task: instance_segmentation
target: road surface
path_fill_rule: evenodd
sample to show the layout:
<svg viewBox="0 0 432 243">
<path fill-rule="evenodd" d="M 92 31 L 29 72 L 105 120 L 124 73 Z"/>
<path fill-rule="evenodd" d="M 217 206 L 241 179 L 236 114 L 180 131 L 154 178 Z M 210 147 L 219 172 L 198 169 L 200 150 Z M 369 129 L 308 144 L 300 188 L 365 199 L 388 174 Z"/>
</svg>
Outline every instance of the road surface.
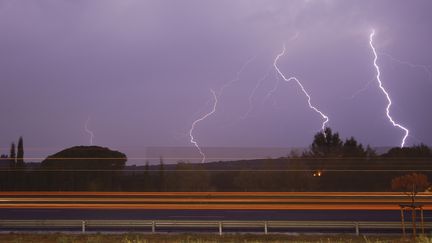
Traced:
<svg viewBox="0 0 432 243">
<path fill-rule="evenodd" d="M 399 204 L 405 204 L 410 202 L 408 197 L 400 193 L 383 193 L 371 192 L 357 193 L 349 192 L 343 193 L 335 192 L 242 192 L 129 192 L 0 192 L 0 220 L 77 220 L 81 221 L 94 220 L 149 220 L 154 221 L 167 220 L 173 222 L 185 220 L 236 221 L 330 221 L 359 222 L 396 222 L 400 222 L 400 211 Z M 421 193 L 417 199 L 418 203 L 424 204 L 424 214 L 426 222 L 432 221 L 432 195 Z M 325 227 L 321 229 L 290 229 L 282 232 L 323 232 L 352 233 L 354 229 L 336 229 L 329 231 Z M 400 233 L 400 228 L 389 230 L 370 230 L 365 232 L 377 233 L 381 232 Z M 169 228 L 164 228 L 170 232 L 181 232 L 185 229 Z M 18 231 L 22 228 L 6 227 L 5 231 Z M 97 231 L 110 231 L 114 228 L 93 228 Z M 44 230 L 35 227 L 35 231 Z M 76 226 L 72 230 L 80 230 Z M 213 228 L 205 230 L 213 232 Z M 410 218 L 408 212 L 405 218 Z M 263 229 L 256 229 L 259 233 Z M 128 226 L 125 230 L 131 230 Z"/>
<path fill-rule="evenodd" d="M 356 193 L 349 192 L 345 193 L 335 192 L 231 192 L 143 192 L 49 192 L 0 192 L 0 208 L 22 209 L 27 208 L 50 209 L 117 209 L 186 210 L 190 209 L 199 210 L 399 210 L 399 204 L 405 204 L 410 202 L 408 197 L 400 193 L 378 193 L 374 192 Z M 417 202 L 425 205 L 425 210 L 432 210 L 432 195 L 424 193 L 418 196 Z"/>
<path fill-rule="evenodd" d="M 0 192 L 0 219 L 149 219 L 153 220 L 172 219 L 192 220 L 196 219 L 245 220 L 341 220 L 364 221 L 400 221 L 399 203 L 409 203 L 409 198 L 401 193 L 388 193 L 366 192 L 362 193 L 318 192 L 170 192 L 51 192 Z M 418 196 L 417 202 L 424 204 L 425 214 L 426 219 L 432 219 L 432 196 L 424 193 Z"/>
</svg>

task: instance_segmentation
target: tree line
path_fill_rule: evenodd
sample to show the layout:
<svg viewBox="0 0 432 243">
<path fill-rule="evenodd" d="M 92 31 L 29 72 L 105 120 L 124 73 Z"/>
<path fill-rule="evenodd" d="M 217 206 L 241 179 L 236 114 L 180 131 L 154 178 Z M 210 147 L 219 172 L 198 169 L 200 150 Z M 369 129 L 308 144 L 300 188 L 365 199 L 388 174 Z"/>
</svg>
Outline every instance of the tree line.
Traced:
<svg viewBox="0 0 432 243">
<path fill-rule="evenodd" d="M 9 151 L 9 155 L 5 154 L 0 155 L 1 161 L 7 161 L 9 164 L 9 168 L 12 169 L 24 169 L 25 165 L 24 160 L 24 149 L 23 138 L 19 137 L 18 143 L 16 147 L 14 142 L 12 142 Z"/>
<path fill-rule="evenodd" d="M 0 161 L 7 166 L 3 166 L 4 170 L 0 171 L 1 175 L 0 180 L 0 188 L 8 190 L 16 190 L 17 188 L 21 188 L 26 186 L 25 180 L 25 176 L 26 172 L 25 173 L 24 151 L 24 147 L 23 138 L 19 136 L 17 147 L 13 141 L 11 144 L 9 152 L 9 155 L 3 153 L 0 157 Z"/>
<path fill-rule="evenodd" d="M 391 181 L 410 172 L 421 173 L 421 176 L 430 177 L 432 152 L 428 146 L 422 144 L 407 148 L 392 148 L 387 153 L 379 155 L 369 146 L 364 146 L 352 137 L 342 140 L 338 134 L 327 127 L 324 132 L 316 133 L 307 151 L 292 151 L 287 157 L 234 161 L 221 161 L 199 164 L 180 161 L 176 164 L 165 164 L 162 157 L 157 165 L 152 165 L 148 162 L 143 166 L 124 166 L 128 158 L 123 153 L 96 146 L 79 146 L 66 149 L 48 157 L 37 166 L 25 167 L 22 137 L 19 141 L 16 154 L 14 143 L 7 158 L 10 162 L 8 169 L 0 171 L 0 190 L 50 191 L 388 191 L 393 190 Z"/>
</svg>

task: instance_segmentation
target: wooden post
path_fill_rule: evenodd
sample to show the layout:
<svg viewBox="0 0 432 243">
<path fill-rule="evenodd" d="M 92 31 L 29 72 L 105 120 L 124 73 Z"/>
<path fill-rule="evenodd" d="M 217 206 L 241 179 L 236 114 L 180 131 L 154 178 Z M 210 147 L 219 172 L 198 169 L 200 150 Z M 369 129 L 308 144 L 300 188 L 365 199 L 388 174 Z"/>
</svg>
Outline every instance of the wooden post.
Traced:
<svg viewBox="0 0 432 243">
<path fill-rule="evenodd" d="M 359 231 L 359 223 L 357 222 L 356 221 L 355 226 L 356 235 L 359 236 L 360 232 Z"/>
<path fill-rule="evenodd" d="M 155 221 L 152 221 L 152 229 L 151 227 L 152 233 L 155 233 L 156 228 L 156 224 Z"/>
<path fill-rule="evenodd" d="M 424 218 L 423 211 L 423 207 L 420 207 L 421 218 L 421 222 L 422 234 L 424 234 Z"/>
<path fill-rule="evenodd" d="M 219 234 L 221 237 L 222 233 L 222 222 L 219 222 Z"/>
<path fill-rule="evenodd" d="M 404 216 L 404 211 L 405 211 L 403 206 L 401 206 L 401 221 L 402 227 L 403 237 L 407 236 L 406 235 L 405 227 Z"/>
<path fill-rule="evenodd" d="M 412 211 L 412 217 L 413 233 L 413 238 L 416 238 L 416 209 L 414 205 L 413 204 Z"/>
<path fill-rule="evenodd" d="M 267 234 L 268 234 L 268 228 L 267 221 L 265 221 L 264 224 L 264 233 Z"/>
</svg>

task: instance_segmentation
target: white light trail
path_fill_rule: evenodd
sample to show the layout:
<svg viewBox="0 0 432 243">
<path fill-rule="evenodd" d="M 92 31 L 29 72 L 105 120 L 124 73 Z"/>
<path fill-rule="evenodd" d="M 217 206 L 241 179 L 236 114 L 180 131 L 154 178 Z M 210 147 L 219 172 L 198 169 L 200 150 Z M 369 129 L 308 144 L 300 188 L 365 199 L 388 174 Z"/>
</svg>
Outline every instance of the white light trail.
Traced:
<svg viewBox="0 0 432 243">
<path fill-rule="evenodd" d="M 312 105 L 310 96 L 301 83 L 296 77 L 292 77 L 286 78 L 285 76 L 280 70 L 277 65 L 277 63 L 280 57 L 282 57 L 285 53 L 286 49 L 284 43 L 283 47 L 283 51 L 277 55 L 275 59 L 274 60 L 273 65 L 275 68 L 278 74 L 282 77 L 284 81 L 288 82 L 291 81 L 295 81 L 298 85 L 304 94 L 307 98 L 307 100 L 309 108 L 313 110 L 319 114 L 324 120 L 321 127 L 322 131 L 324 132 L 326 125 L 329 121 L 329 118 L 322 112 L 319 109 Z"/>
<path fill-rule="evenodd" d="M 375 30 L 372 30 L 372 31 L 369 37 L 369 44 L 373 52 L 374 56 L 374 58 L 373 63 L 376 70 L 376 79 L 379 83 L 379 87 L 381 90 L 385 95 L 388 102 L 386 109 L 386 115 L 394 127 L 397 127 L 405 132 L 405 134 L 401 142 L 401 143 L 400 147 L 404 147 L 406 139 L 407 138 L 409 134 L 409 130 L 403 126 L 395 122 L 391 116 L 390 115 L 390 108 L 392 104 L 391 98 L 386 90 L 383 86 L 380 76 L 381 76 L 380 69 L 377 63 L 378 56 L 375 48 L 373 44 L 373 38 L 375 34 Z"/>
<path fill-rule="evenodd" d="M 89 116 L 85 123 L 85 127 L 84 125 L 85 130 L 90 136 L 90 145 L 93 145 L 94 134 L 90 129 L 89 131 L 88 124 L 90 122 L 90 118 Z"/>
<path fill-rule="evenodd" d="M 198 143 L 195 139 L 193 135 L 193 131 L 196 125 L 200 122 L 204 120 L 208 117 L 212 115 L 216 110 L 218 99 L 216 94 L 214 90 L 210 90 L 213 96 L 214 102 L 212 110 L 208 113 L 193 122 L 191 128 L 189 132 L 190 137 L 190 141 L 197 149 L 201 155 L 202 157 L 201 163 L 204 163 L 206 159 L 206 155 L 205 154 L 200 147 Z"/>
</svg>

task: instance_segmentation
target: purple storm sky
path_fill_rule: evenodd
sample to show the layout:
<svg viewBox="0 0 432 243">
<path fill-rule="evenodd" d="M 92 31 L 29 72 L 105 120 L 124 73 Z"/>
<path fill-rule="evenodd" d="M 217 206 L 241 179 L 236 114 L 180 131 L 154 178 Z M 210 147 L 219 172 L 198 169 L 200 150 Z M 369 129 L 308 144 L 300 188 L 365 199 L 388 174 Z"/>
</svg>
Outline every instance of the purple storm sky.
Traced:
<svg viewBox="0 0 432 243">
<path fill-rule="evenodd" d="M 240 68 L 250 60 L 238 77 L 220 96 L 216 112 L 195 127 L 194 136 L 202 147 L 307 147 L 311 142 L 314 134 L 320 130 L 322 118 L 307 107 L 307 100 L 294 83 L 280 82 L 276 91 L 268 95 L 277 81 L 276 73 L 272 66 L 273 60 L 286 43 L 286 53 L 277 64 L 286 76 L 294 75 L 301 81 L 312 97 L 312 103 L 330 118 L 329 126 L 343 137 L 354 136 L 362 143 L 374 146 L 399 146 L 403 131 L 392 126 L 385 115 L 386 99 L 376 83 L 372 52 L 369 46 L 369 35 L 372 29 L 376 31 L 374 43 L 379 54 L 378 63 L 381 68 L 382 80 L 393 101 L 391 113 L 395 120 L 411 130 L 406 145 L 425 143 L 432 146 L 431 124 L 432 84 L 432 0 L 402 1 L 346 0 L 251 1 L 235 0 L 218 1 L 66 0 L 0 0 L 0 141 L 1 153 L 7 153 L 10 143 L 24 137 L 26 157 L 44 157 L 66 147 L 89 144 L 90 136 L 84 128 L 89 117 L 88 127 L 94 134 L 94 144 L 121 150 L 130 156 L 143 156 L 142 151 L 149 146 L 192 146 L 188 133 L 192 122 L 212 109 L 212 96 L 210 89 L 218 90 L 235 78 Z M 253 105 L 248 117 L 241 119 L 249 108 L 249 97 L 254 88 L 267 73 L 267 77 L 255 91 L 251 100 Z"/>
</svg>

